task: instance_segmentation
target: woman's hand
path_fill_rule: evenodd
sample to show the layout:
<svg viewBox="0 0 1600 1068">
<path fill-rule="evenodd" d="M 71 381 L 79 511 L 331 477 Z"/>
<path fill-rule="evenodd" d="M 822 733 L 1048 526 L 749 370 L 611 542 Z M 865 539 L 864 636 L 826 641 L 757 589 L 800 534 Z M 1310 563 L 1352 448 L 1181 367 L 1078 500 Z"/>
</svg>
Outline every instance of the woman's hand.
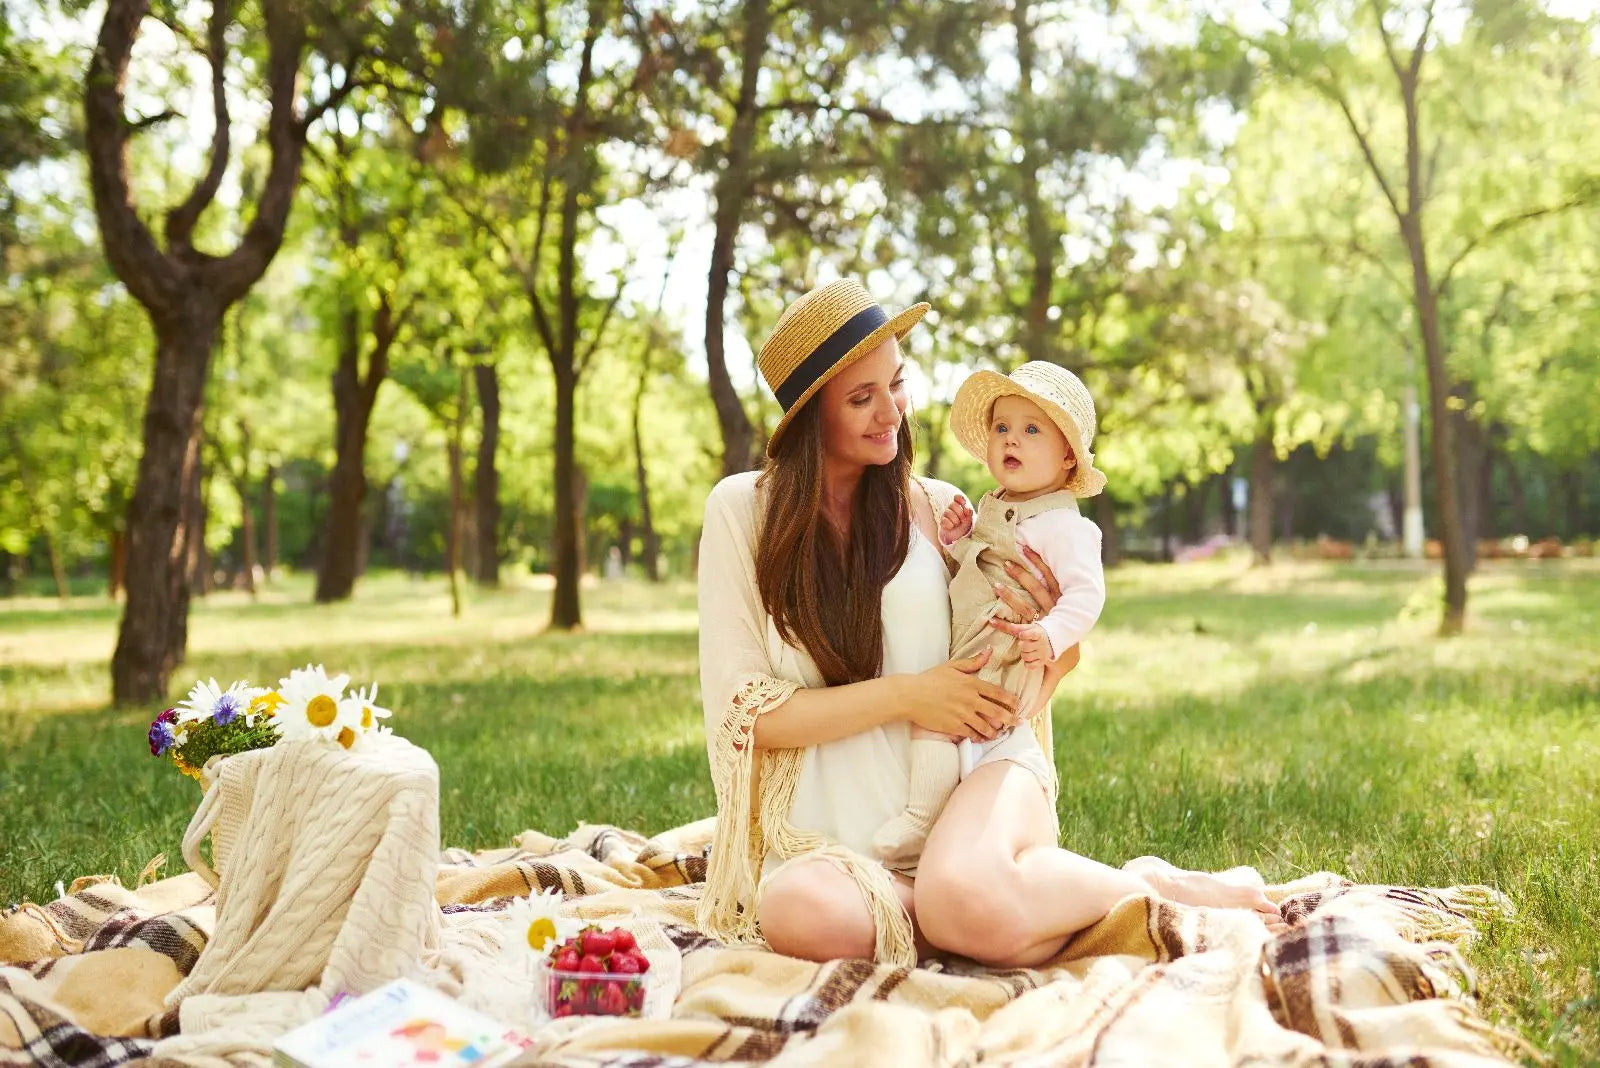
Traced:
<svg viewBox="0 0 1600 1068">
<path fill-rule="evenodd" d="M 1025 623 L 1036 622 L 1052 609 L 1061 596 L 1061 589 L 1057 578 L 1041 556 L 1030 547 L 1019 546 L 1023 554 L 1039 573 L 1037 578 L 1030 569 L 1008 561 L 1005 566 L 1009 576 L 1022 587 L 1024 594 L 1002 585 L 995 585 L 994 591 L 998 599 L 1008 606 L 1017 617 Z M 990 625 L 1016 637 L 1022 636 L 1019 625 L 998 617 L 990 619 Z"/>
<path fill-rule="evenodd" d="M 898 676 L 905 682 L 903 696 L 910 721 L 918 727 L 959 738 L 987 741 L 1016 720 L 1016 697 L 1004 688 L 975 676 L 993 654 L 986 648 L 974 657 L 952 660 L 916 675 Z"/>
</svg>

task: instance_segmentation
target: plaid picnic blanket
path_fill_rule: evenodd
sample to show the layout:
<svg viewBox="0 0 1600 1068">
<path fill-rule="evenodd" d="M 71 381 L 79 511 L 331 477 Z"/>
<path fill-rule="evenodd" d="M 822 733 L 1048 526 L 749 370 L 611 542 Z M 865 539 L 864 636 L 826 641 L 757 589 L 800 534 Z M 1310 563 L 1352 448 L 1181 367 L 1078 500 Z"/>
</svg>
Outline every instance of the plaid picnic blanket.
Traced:
<svg viewBox="0 0 1600 1068">
<path fill-rule="evenodd" d="M 1486 888 L 1419 889 L 1356 885 L 1326 873 L 1270 890 L 1295 926 L 1275 939 L 1241 913 L 1189 908 L 1150 898 L 1130 898 L 1071 942 L 1057 961 L 1036 970 L 989 971 L 954 960 L 909 969 L 850 959 L 817 965 L 758 949 L 725 947 L 692 926 L 713 823 L 709 819 L 650 839 L 612 827 L 584 825 L 562 840 L 527 831 L 509 849 L 444 852 L 436 884 L 446 932 L 533 891 L 557 886 L 578 916 L 628 919 L 677 949 L 669 1017 L 643 1020 L 573 1019 L 552 1023 L 520 1064 L 605 1068 L 710 1064 L 1143 1065 L 1501 1065 L 1530 1052 L 1515 1036 L 1490 1026 L 1476 1013 L 1474 979 L 1455 948 L 1485 915 L 1510 905 Z M 211 888 L 191 873 L 129 889 L 109 879 L 82 879 L 57 901 L 7 910 L 0 920 L 0 1007 L 0 1065 L 113 1066 L 140 1060 L 150 1064 L 268 1065 L 267 1040 L 208 1057 L 184 1056 L 177 1011 L 163 1001 L 199 957 L 215 919 Z"/>
</svg>

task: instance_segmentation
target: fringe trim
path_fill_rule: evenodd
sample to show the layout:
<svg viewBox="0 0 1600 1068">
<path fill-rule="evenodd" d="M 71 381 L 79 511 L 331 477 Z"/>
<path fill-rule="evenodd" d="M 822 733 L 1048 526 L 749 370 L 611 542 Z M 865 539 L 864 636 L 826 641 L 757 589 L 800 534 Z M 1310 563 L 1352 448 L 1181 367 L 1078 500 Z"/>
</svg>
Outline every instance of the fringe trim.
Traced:
<svg viewBox="0 0 1600 1068">
<path fill-rule="evenodd" d="M 1477 937 L 1482 922 L 1514 916 L 1516 908 L 1507 896 L 1491 887 L 1479 885 L 1464 885 L 1437 889 L 1389 888 L 1381 904 L 1392 913 L 1395 930 L 1411 942 L 1438 941 L 1465 943 Z"/>
<path fill-rule="evenodd" d="M 756 750 L 752 739 L 756 717 L 787 700 L 799 687 L 795 682 L 762 676 L 751 681 L 735 695 L 712 743 L 712 776 L 719 810 L 708 866 L 706 885 L 696 912 L 696 924 L 709 935 L 731 944 L 762 944 L 755 907 L 759 871 L 764 852 L 764 839 L 755 810 L 757 801 Z"/>
<path fill-rule="evenodd" d="M 874 921 L 876 962 L 914 968 L 917 962 L 912 925 L 888 870 L 815 832 L 797 830 L 789 820 L 805 754 L 804 749 L 754 749 L 753 732 L 756 717 L 788 700 L 799 687 L 794 682 L 764 677 L 753 680 L 736 694 L 714 740 L 713 776 L 719 808 L 704 892 L 697 907 L 697 925 L 708 934 L 731 944 L 762 945 L 756 907 L 761 886 L 760 871 L 769 852 L 786 862 L 802 858 L 826 860 L 851 877 L 862 893 Z"/>
<path fill-rule="evenodd" d="M 875 928 L 874 963 L 914 969 L 918 962 L 911 920 L 897 893 L 892 876 L 882 865 L 840 845 L 827 845 L 809 854 L 808 859 L 814 858 L 832 863 L 853 880 L 865 898 Z"/>
</svg>

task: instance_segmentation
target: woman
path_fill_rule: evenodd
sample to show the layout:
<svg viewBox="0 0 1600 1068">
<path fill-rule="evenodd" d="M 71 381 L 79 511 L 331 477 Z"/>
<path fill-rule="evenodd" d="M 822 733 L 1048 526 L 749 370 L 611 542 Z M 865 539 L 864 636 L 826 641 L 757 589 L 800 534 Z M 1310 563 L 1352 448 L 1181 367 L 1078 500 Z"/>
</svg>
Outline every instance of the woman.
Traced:
<svg viewBox="0 0 1600 1068">
<path fill-rule="evenodd" d="M 892 874 L 867 855 L 873 832 L 906 804 L 910 725 L 965 738 L 986 739 L 1039 710 L 1017 710 L 1010 694 L 973 676 L 983 660 L 949 661 L 948 576 L 936 545 L 938 517 L 959 491 L 947 484 L 913 477 L 908 401 L 898 343 L 929 308 L 921 303 L 891 318 L 856 281 L 844 279 L 808 293 L 785 311 L 757 362 L 785 412 L 768 442 L 766 469 L 724 479 L 708 496 L 699 570 L 701 682 L 719 818 L 699 920 L 708 931 L 730 941 L 765 941 L 777 952 L 814 960 L 861 957 L 910 966 L 928 946 L 1007 968 L 1040 964 L 1125 896 L 1154 892 L 1185 903 L 1254 908 L 1272 922 L 1278 913 L 1248 869 L 1218 876 L 1182 871 L 1148 857 L 1117 870 L 1059 848 L 1051 789 L 1025 760 L 985 763 L 959 785 L 929 837 L 914 879 Z M 1019 619 L 1035 618 L 1056 601 L 1054 579 L 1036 558 L 1042 577 L 1015 575 L 1032 602 L 1003 591 Z M 1078 657 L 1073 648 L 1046 677 L 1041 706 Z M 1048 740 L 1048 711 L 1038 718 Z"/>
</svg>

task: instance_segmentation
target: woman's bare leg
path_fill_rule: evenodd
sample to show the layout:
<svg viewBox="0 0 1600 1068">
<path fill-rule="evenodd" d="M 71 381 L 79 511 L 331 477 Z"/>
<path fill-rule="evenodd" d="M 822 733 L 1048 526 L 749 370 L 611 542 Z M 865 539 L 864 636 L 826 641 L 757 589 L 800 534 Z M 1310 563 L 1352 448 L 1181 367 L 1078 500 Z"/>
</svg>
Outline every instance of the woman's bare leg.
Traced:
<svg viewBox="0 0 1600 1068">
<path fill-rule="evenodd" d="M 982 766 L 958 787 L 931 834 L 919 866 L 914 897 L 923 932 L 933 945 L 996 966 L 1022 967 L 1040 964 L 1058 953 L 1068 937 L 1099 920 L 1122 898 L 1155 892 L 1185 903 L 1256 909 L 1269 920 L 1277 911 L 1258 888 L 1177 869 L 1158 873 L 1163 885 L 1155 886 L 1157 872 L 1114 868 L 1055 846 L 1055 824 L 1047 798 L 1033 774 L 1009 762 Z"/>
<path fill-rule="evenodd" d="M 848 958 L 874 958 L 876 929 L 866 901 L 853 879 L 826 859 L 794 862 L 773 877 L 766 886 L 758 904 L 758 917 L 763 935 L 774 952 L 817 962 Z M 902 903 L 912 917 L 916 932 L 913 892 L 910 881 L 896 874 L 893 878 Z M 917 949 L 923 954 L 930 948 L 917 931 Z"/>
</svg>

